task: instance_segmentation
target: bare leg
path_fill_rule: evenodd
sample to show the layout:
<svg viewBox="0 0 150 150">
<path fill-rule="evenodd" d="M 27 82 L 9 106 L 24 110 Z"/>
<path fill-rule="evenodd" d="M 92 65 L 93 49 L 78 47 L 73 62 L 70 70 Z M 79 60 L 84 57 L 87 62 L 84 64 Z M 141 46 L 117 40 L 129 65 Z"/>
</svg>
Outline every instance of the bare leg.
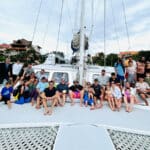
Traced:
<svg viewBox="0 0 150 150">
<path fill-rule="evenodd" d="M 47 115 L 49 112 L 48 105 L 47 107 L 47 102 L 46 98 L 43 98 L 42 100 L 44 108 L 44 115 Z"/>
<path fill-rule="evenodd" d="M 141 93 L 143 94 L 140 94 L 140 96 L 145 103 L 147 107 L 149 105 L 147 100 L 145 94 Z"/>
<path fill-rule="evenodd" d="M 83 102 L 84 90 L 83 90 L 81 91 L 80 92 L 80 106 L 82 107 L 83 106 Z"/>
<path fill-rule="evenodd" d="M 127 99 L 127 98 L 128 97 L 124 96 L 124 101 L 126 108 L 126 112 L 129 112 L 129 105 Z"/>
<path fill-rule="evenodd" d="M 75 103 L 74 102 L 73 95 L 72 91 L 69 91 L 69 96 L 71 101 L 71 105 L 72 107 Z"/>
<path fill-rule="evenodd" d="M 7 102 L 8 108 L 11 109 L 12 105 L 10 100 L 8 101 Z"/>
<path fill-rule="evenodd" d="M 112 97 L 108 97 L 108 103 L 112 111 L 114 111 L 114 107 L 113 102 L 111 98 Z"/>
<path fill-rule="evenodd" d="M 38 97 L 37 100 L 36 105 L 36 109 L 40 109 L 40 97 Z"/>
<path fill-rule="evenodd" d="M 130 106 L 129 111 L 130 113 L 133 109 L 134 100 L 134 96 L 131 96 L 130 99 Z"/>
<path fill-rule="evenodd" d="M 49 115 L 51 115 L 55 106 L 58 102 L 57 97 L 52 100 L 52 105 L 48 112 Z"/>
<path fill-rule="evenodd" d="M 62 106 L 64 106 L 66 101 L 66 94 L 64 94 L 62 95 L 63 103 L 62 101 Z"/>
<path fill-rule="evenodd" d="M 91 105 L 91 106 L 90 110 L 94 110 L 95 109 L 94 104 L 93 102 Z"/>
</svg>

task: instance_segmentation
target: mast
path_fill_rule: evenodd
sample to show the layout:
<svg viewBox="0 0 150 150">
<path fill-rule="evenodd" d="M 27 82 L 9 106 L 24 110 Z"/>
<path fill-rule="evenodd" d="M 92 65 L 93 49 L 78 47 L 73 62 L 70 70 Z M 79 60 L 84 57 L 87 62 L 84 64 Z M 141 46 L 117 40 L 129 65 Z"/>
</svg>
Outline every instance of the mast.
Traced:
<svg viewBox="0 0 150 150">
<path fill-rule="evenodd" d="M 80 55 L 79 70 L 80 77 L 79 81 L 82 86 L 84 82 L 84 31 L 85 33 L 84 29 L 85 31 L 84 25 L 85 11 L 85 0 L 81 0 L 81 10 L 80 25 Z"/>
</svg>

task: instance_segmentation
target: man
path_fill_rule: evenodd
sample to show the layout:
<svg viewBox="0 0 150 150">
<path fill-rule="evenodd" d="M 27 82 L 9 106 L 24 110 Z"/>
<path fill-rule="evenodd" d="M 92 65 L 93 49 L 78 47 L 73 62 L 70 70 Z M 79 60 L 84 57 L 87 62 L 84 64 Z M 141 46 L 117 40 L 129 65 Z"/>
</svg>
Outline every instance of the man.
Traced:
<svg viewBox="0 0 150 150">
<path fill-rule="evenodd" d="M 44 108 L 44 115 L 48 115 L 46 114 L 51 115 L 52 114 L 54 106 L 57 105 L 58 101 L 58 98 L 56 92 L 56 88 L 54 86 L 54 82 L 52 81 L 49 82 L 49 87 L 45 89 L 43 93 L 41 95 L 42 100 Z M 51 101 L 51 109 L 48 108 L 47 101 Z"/>
<path fill-rule="evenodd" d="M 80 100 L 80 105 L 82 108 L 83 104 L 83 97 L 84 93 L 83 86 L 81 86 L 77 80 L 72 83 L 75 84 L 70 87 L 69 88 L 69 94 L 71 101 L 71 105 L 73 106 L 75 104 L 74 101 L 75 98 L 79 98 Z"/>
<path fill-rule="evenodd" d="M 19 60 L 17 62 L 13 64 L 12 68 L 13 80 L 14 82 L 17 78 L 17 77 L 19 74 L 23 66 L 23 64 L 21 64 Z"/>
<path fill-rule="evenodd" d="M 124 65 L 122 61 L 123 60 L 119 58 L 118 60 L 114 65 L 115 71 L 118 79 L 122 85 L 124 85 L 125 73 L 125 69 Z"/>
<path fill-rule="evenodd" d="M 6 58 L 5 63 L 0 63 L 0 84 L 2 84 L 4 80 L 4 79 L 8 81 L 12 76 L 12 64 L 10 62 L 10 58 Z"/>
<path fill-rule="evenodd" d="M 108 83 L 109 79 L 109 77 L 110 76 L 106 75 L 106 71 L 103 69 L 101 72 L 101 74 L 98 79 L 99 80 L 99 84 L 103 86 L 104 86 Z"/>
<path fill-rule="evenodd" d="M 24 75 L 22 75 L 26 78 L 25 79 L 29 80 L 30 78 L 30 76 L 33 72 L 34 74 L 34 71 L 32 67 L 32 64 L 28 64 L 28 66 L 24 72 Z"/>
<path fill-rule="evenodd" d="M 37 77 L 39 80 L 40 81 L 43 77 L 48 78 L 48 76 L 46 74 L 44 69 L 40 69 L 42 70 L 39 72 L 38 71 Z"/>
<path fill-rule="evenodd" d="M 150 96 L 150 85 L 149 87 L 148 83 L 144 82 L 144 77 L 141 76 L 137 79 L 139 79 L 139 82 L 136 83 L 136 86 L 137 92 L 142 99 L 148 107 L 148 104 L 149 106 L 147 99 L 146 98 Z"/>
<path fill-rule="evenodd" d="M 91 87 L 93 88 L 95 93 L 94 94 L 94 101 L 95 105 L 97 108 L 101 108 L 103 105 L 103 101 L 104 91 L 100 84 L 99 85 L 98 79 L 94 79 L 94 82 Z M 98 100 L 100 100 L 100 104 L 99 105 Z"/>
<path fill-rule="evenodd" d="M 61 83 L 57 85 L 57 92 L 59 104 L 62 106 L 64 106 L 66 99 L 66 98 L 68 91 L 68 85 L 66 83 L 64 78 L 62 78 L 61 81 Z M 62 101 L 61 99 L 62 97 Z"/>
<path fill-rule="evenodd" d="M 40 95 L 48 86 L 49 88 L 49 85 L 46 78 L 44 77 L 42 77 L 42 78 L 38 84 L 37 83 L 35 95 L 34 97 L 36 98 L 33 100 L 32 101 L 32 105 L 34 102 L 34 100 L 37 100 L 36 105 L 36 109 L 39 109 L 40 107 L 41 99 Z"/>
<path fill-rule="evenodd" d="M 111 78 L 110 76 L 109 81 L 110 85 L 112 82 L 117 83 L 119 83 L 119 81 L 117 77 L 116 76 L 115 72 L 112 72 L 111 74 Z"/>
</svg>

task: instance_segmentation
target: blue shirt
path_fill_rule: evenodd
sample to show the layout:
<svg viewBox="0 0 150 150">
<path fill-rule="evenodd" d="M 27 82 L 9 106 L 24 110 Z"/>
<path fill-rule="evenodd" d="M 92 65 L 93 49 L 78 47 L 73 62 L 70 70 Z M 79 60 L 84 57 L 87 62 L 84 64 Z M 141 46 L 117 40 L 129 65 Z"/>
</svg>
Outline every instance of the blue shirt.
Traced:
<svg viewBox="0 0 150 150">
<path fill-rule="evenodd" d="M 119 63 L 117 64 L 116 62 L 114 66 L 115 67 L 117 74 L 117 75 L 124 76 L 124 70 L 123 66 Z"/>
<path fill-rule="evenodd" d="M 39 92 L 43 92 L 45 89 L 46 88 L 49 86 L 48 82 L 40 82 L 38 83 L 36 88 L 37 88 L 41 91 Z"/>
<path fill-rule="evenodd" d="M 12 91 L 13 93 L 13 88 L 12 87 L 6 88 L 8 87 L 4 87 L 1 92 L 1 94 L 2 96 L 7 98 L 10 99 L 11 95 Z"/>
</svg>

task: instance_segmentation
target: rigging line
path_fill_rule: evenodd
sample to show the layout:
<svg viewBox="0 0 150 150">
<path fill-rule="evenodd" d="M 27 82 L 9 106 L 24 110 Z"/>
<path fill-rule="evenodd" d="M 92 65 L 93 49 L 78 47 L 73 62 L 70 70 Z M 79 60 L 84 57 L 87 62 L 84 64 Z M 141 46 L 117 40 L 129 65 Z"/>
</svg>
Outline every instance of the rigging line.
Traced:
<svg viewBox="0 0 150 150">
<path fill-rule="evenodd" d="M 129 34 L 127 21 L 126 12 L 125 4 L 124 0 L 122 0 L 123 11 L 125 24 L 127 37 L 128 39 L 128 51 L 131 47 Z"/>
<path fill-rule="evenodd" d="M 73 35 L 73 24 L 70 13 L 70 10 L 68 6 L 68 5 L 67 1 L 66 4 L 68 12 L 68 17 L 70 21 L 70 23 L 72 28 L 71 29 Z"/>
<path fill-rule="evenodd" d="M 105 55 L 106 49 L 106 0 L 104 0 L 104 68 L 106 65 L 106 59 Z"/>
<path fill-rule="evenodd" d="M 94 0 L 90 1 L 92 2 L 91 9 L 91 28 L 89 36 L 89 42 L 91 40 L 93 31 L 94 23 Z"/>
<path fill-rule="evenodd" d="M 114 30 L 116 34 L 117 44 L 118 44 L 119 52 L 120 54 L 120 49 L 119 38 L 117 28 L 115 17 L 114 13 L 113 4 L 112 0 L 111 1 L 111 6 L 112 14 L 114 25 Z"/>
<path fill-rule="evenodd" d="M 36 33 L 37 28 L 37 24 L 38 22 L 41 9 L 42 3 L 43 0 L 40 1 L 39 9 L 38 10 L 36 19 L 33 33 L 32 38 L 32 44 Z"/>
<path fill-rule="evenodd" d="M 64 0 L 62 0 L 61 10 L 60 15 L 59 25 L 58 29 L 58 33 L 56 47 L 56 53 L 58 49 L 60 35 L 60 31 L 62 19 L 63 10 Z"/>
<path fill-rule="evenodd" d="M 44 47 L 46 39 L 48 33 L 50 21 L 51 14 L 49 14 L 48 19 L 48 20 L 45 31 L 43 38 L 42 46 Z"/>
<path fill-rule="evenodd" d="M 75 33 L 77 28 L 78 31 L 79 27 L 79 23 L 77 23 L 78 18 L 79 16 L 78 17 L 79 13 L 78 15 L 79 9 L 79 5 L 80 7 L 78 0 L 76 2 L 75 14 L 74 18 L 75 16 L 74 21 L 74 29 Z"/>
</svg>

